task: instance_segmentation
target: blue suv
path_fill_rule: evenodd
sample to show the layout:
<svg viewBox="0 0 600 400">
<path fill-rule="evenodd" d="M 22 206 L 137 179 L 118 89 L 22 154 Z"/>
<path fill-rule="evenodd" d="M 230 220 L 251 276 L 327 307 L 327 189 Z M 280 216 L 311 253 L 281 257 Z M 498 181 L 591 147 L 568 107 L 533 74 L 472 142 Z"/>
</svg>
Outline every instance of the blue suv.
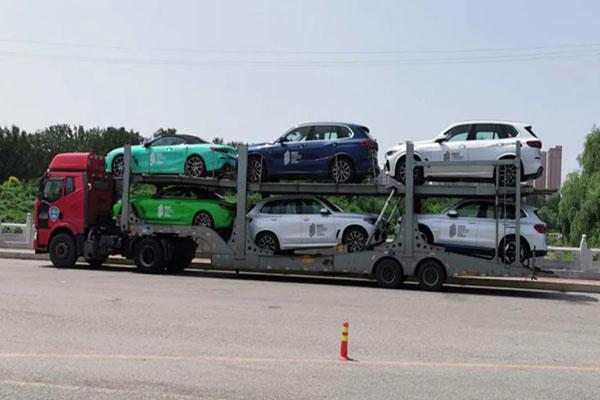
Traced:
<svg viewBox="0 0 600 400">
<path fill-rule="evenodd" d="M 377 164 L 377 156 L 378 144 L 370 137 L 368 128 L 360 125 L 344 123 L 316 123 L 300 124 L 289 130 L 274 142 L 250 145 L 248 149 L 248 180 L 252 182 L 258 182 L 271 179 L 286 178 L 328 178 L 334 182 L 339 183 L 359 182 L 368 176 L 376 177 L 379 173 L 379 168 Z"/>
</svg>

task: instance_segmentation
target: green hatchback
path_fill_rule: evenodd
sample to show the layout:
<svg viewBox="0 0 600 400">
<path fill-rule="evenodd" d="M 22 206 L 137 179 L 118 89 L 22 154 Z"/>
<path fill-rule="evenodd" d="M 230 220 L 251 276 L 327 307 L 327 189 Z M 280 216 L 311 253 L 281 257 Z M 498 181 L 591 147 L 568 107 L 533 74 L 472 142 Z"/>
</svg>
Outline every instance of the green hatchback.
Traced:
<svg viewBox="0 0 600 400">
<path fill-rule="evenodd" d="M 221 195 L 201 188 L 190 186 L 170 186 L 160 189 L 156 194 L 149 196 L 131 196 L 131 202 L 133 210 L 137 217 L 146 223 L 165 224 L 194 225 L 209 227 L 222 234 L 227 234 L 231 230 L 236 211 L 236 204 L 225 200 Z M 120 200 L 113 207 L 114 218 L 118 221 L 122 206 Z"/>
</svg>

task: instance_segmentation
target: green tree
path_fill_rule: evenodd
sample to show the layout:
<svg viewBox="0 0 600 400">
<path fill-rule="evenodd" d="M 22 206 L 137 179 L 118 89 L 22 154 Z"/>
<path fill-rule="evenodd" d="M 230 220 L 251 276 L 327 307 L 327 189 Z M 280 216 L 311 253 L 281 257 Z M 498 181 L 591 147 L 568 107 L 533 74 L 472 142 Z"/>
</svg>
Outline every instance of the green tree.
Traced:
<svg viewBox="0 0 600 400">
<path fill-rule="evenodd" d="M 595 246 L 600 246 L 600 129 L 594 126 L 591 133 L 587 135 L 583 152 L 578 158 L 581 171 L 569 174 L 561 190 L 558 211 L 558 222 L 566 242 L 571 245 L 578 245 L 582 234 L 586 234 L 590 245 Z"/>
</svg>

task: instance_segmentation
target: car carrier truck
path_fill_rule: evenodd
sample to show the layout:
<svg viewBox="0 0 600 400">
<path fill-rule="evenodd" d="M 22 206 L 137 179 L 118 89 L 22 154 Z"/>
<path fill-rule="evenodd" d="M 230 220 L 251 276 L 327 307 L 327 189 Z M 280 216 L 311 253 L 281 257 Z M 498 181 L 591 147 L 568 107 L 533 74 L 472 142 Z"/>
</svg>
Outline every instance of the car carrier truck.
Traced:
<svg viewBox="0 0 600 400">
<path fill-rule="evenodd" d="M 413 185 L 413 172 L 416 167 L 428 168 L 431 164 L 457 161 L 418 161 L 413 158 L 413 145 L 407 142 L 406 185 L 385 186 L 374 180 L 370 183 L 346 184 L 298 182 L 246 182 L 247 148 L 244 144 L 239 148 L 237 177 L 233 179 L 199 178 L 176 175 L 131 174 L 131 148 L 125 145 L 123 176 L 117 179 L 106 172 L 104 157 L 88 153 L 69 153 L 56 155 L 40 182 L 39 195 L 35 205 L 35 252 L 49 252 L 52 263 L 59 267 L 71 267 L 80 256 L 92 265 L 100 265 L 111 255 L 118 254 L 134 260 L 138 271 L 156 273 L 182 270 L 190 265 L 199 244 L 210 259 L 210 268 L 240 271 L 305 274 L 349 275 L 373 279 L 382 287 L 399 287 L 406 278 L 416 279 L 423 290 L 438 290 L 450 276 L 530 276 L 540 272 L 533 263 L 522 264 L 517 256 L 512 264 L 503 263 L 496 254 L 492 259 L 454 253 L 443 247 L 427 243 L 419 232 L 414 211 L 419 202 L 428 197 L 482 197 L 495 199 L 496 206 L 511 198 L 519 210 L 522 196 L 536 193 L 534 187 L 517 182 L 514 186 L 501 186 L 497 179 L 495 184 L 470 184 L 462 183 Z M 396 237 L 384 243 L 368 246 L 365 251 L 350 253 L 342 246 L 287 254 L 276 254 L 258 247 L 250 237 L 246 217 L 248 192 L 267 194 L 291 194 L 296 193 L 328 195 L 386 196 L 387 200 L 376 223 L 388 223 L 403 203 L 402 229 Z M 217 232 L 202 226 L 151 224 L 138 219 L 129 201 L 131 187 L 135 182 L 155 185 L 178 184 L 194 185 L 216 191 L 238 192 L 236 217 L 231 237 L 226 241 Z M 516 159 L 487 162 L 496 168 L 510 164 L 520 171 L 520 143 L 516 143 Z M 112 207 L 118 196 L 116 187 L 121 187 L 122 212 L 117 222 L 112 217 Z M 520 255 L 520 215 L 516 213 L 515 253 Z"/>
</svg>

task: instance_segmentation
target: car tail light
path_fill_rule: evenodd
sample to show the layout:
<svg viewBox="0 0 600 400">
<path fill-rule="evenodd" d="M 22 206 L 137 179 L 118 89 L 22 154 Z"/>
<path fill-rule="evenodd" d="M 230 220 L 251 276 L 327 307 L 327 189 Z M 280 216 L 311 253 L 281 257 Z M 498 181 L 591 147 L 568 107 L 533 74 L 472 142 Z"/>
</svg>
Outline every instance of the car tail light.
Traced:
<svg viewBox="0 0 600 400">
<path fill-rule="evenodd" d="M 369 140 L 360 140 L 359 143 L 360 146 L 364 148 L 371 149 L 377 149 L 378 147 L 377 143 L 375 141 Z"/>
<path fill-rule="evenodd" d="M 542 144 L 540 141 L 536 140 L 530 140 L 525 143 L 529 146 L 529 147 L 541 149 L 542 148 Z"/>
<path fill-rule="evenodd" d="M 544 234 L 545 232 L 546 226 L 543 224 L 536 224 L 535 223 L 534 228 L 538 233 Z"/>
<path fill-rule="evenodd" d="M 211 147 L 210 150 L 213 151 L 223 153 L 229 153 L 229 150 L 225 148 L 215 147 Z"/>
</svg>

